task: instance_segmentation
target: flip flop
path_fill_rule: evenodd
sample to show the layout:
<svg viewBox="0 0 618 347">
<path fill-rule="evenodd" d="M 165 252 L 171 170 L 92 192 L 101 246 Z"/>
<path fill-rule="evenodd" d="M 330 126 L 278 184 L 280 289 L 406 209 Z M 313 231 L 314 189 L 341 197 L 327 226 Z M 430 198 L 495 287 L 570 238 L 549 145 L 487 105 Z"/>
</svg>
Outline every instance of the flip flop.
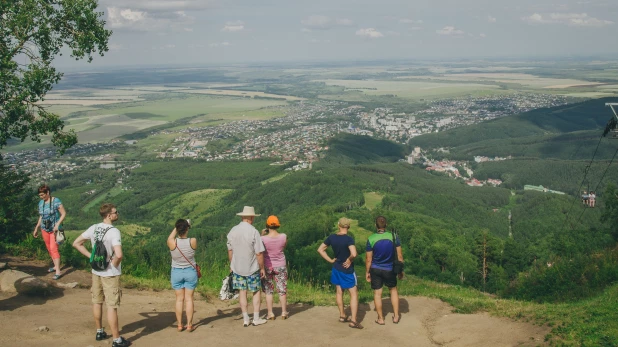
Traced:
<svg viewBox="0 0 618 347">
<path fill-rule="evenodd" d="M 339 318 L 339 322 L 343 323 L 348 322 L 348 317 L 344 317 L 342 316 L 340 317 Z"/>
<path fill-rule="evenodd" d="M 398 324 L 399 323 L 401 319 L 401 315 L 399 315 L 397 321 L 395 321 L 395 317 L 393 315 L 392 320 L 392 321 L 394 324 Z"/>
<path fill-rule="evenodd" d="M 59 275 L 57 274 L 53 276 L 53 280 L 57 280 L 61 278 L 62 276 L 63 275 Z"/>
<path fill-rule="evenodd" d="M 377 318 L 374 322 L 379 325 L 385 325 L 385 322 L 380 323 L 378 319 Z"/>
<path fill-rule="evenodd" d="M 363 326 L 359 323 L 352 321 L 350 321 L 349 327 L 352 328 L 359 329 L 363 329 Z"/>
<path fill-rule="evenodd" d="M 52 268 L 49 268 L 47 272 L 50 273 L 51 273 L 55 272 L 55 268 L 54 267 L 50 267 Z"/>
</svg>

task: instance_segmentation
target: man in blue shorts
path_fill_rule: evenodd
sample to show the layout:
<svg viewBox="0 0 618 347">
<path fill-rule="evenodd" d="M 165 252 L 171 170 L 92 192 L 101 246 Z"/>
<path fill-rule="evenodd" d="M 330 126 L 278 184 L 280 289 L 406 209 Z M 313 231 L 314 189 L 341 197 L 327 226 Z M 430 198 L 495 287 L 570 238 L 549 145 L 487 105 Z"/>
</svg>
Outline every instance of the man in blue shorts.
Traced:
<svg viewBox="0 0 618 347">
<path fill-rule="evenodd" d="M 233 289 L 238 289 L 240 305 L 243 316 L 243 326 L 246 327 L 252 324 L 255 326 L 268 322 L 259 316 L 261 300 L 261 278 L 265 278 L 265 272 L 263 254 L 265 250 L 261 237 L 257 229 L 252 226 L 255 217 L 260 215 L 255 213 L 254 208 L 250 206 L 245 206 L 242 212 L 236 214 L 242 218 L 242 222 L 232 228 L 227 237 L 228 256 L 230 261 L 230 267 L 233 273 Z M 248 291 L 252 291 L 252 299 L 254 316 L 251 321 L 247 311 L 248 301 Z"/>
<path fill-rule="evenodd" d="M 397 279 L 403 279 L 403 273 L 397 274 L 393 273 L 393 263 L 396 256 L 399 261 L 403 262 L 403 257 L 400 242 L 398 238 L 394 239 L 395 244 L 393 245 L 393 234 L 385 230 L 387 225 L 386 217 L 380 216 L 376 218 L 376 224 L 377 232 L 371 235 L 368 239 L 366 249 L 366 280 L 371 283 L 371 287 L 374 291 L 374 299 L 375 307 L 378 317 L 375 322 L 379 325 L 385 324 L 382 308 L 382 289 L 384 284 L 389 288 L 393 310 L 393 317 L 392 322 L 397 324 L 401 318 L 399 312 L 399 300 L 397 288 Z"/>
<path fill-rule="evenodd" d="M 347 235 L 351 220 L 342 217 L 338 222 L 338 227 L 339 231 L 335 234 L 331 234 L 318 249 L 318 253 L 327 261 L 333 265 L 331 276 L 331 283 L 337 286 L 336 299 L 340 315 L 339 321 L 344 322 L 348 321 L 344 310 L 343 297 L 343 290 L 348 290 L 351 297 L 350 301 L 351 317 L 349 327 L 360 329 L 364 328 L 357 322 L 358 300 L 357 281 L 353 261 L 357 254 L 353 238 Z M 329 246 L 333 248 L 335 258 L 331 259 L 326 250 Z"/>
</svg>

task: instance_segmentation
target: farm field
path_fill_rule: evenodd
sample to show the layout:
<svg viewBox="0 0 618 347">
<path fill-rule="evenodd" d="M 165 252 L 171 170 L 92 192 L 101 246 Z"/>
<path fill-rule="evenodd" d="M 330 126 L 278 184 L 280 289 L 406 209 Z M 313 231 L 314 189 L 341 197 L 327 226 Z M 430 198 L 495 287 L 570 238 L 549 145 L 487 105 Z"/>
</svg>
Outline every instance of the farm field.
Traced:
<svg viewBox="0 0 618 347">
<path fill-rule="evenodd" d="M 293 101 L 305 100 L 304 98 L 282 95 L 274 94 L 270 94 L 262 92 L 235 90 L 206 89 L 186 89 L 178 91 L 183 93 L 192 94 L 197 94 L 218 95 L 227 96 L 250 97 L 252 98 L 257 97 L 273 98 L 282 99 Z"/>
<path fill-rule="evenodd" d="M 497 85 L 469 83 L 453 83 L 422 81 L 398 81 L 394 80 L 390 81 L 370 80 L 319 80 L 330 86 L 342 86 L 346 88 L 346 93 L 341 95 L 322 96 L 322 97 L 354 101 L 358 101 L 364 97 L 369 96 L 394 95 L 400 98 L 417 99 L 433 99 L 464 96 L 465 95 L 481 95 L 497 93 L 504 93 L 504 91 L 500 91 Z"/>
</svg>

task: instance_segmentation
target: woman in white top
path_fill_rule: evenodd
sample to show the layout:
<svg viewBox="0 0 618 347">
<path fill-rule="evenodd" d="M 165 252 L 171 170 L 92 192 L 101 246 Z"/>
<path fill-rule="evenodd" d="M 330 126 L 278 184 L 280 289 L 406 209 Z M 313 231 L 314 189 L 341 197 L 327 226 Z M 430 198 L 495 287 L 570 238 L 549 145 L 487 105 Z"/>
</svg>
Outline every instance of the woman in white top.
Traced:
<svg viewBox="0 0 618 347">
<path fill-rule="evenodd" d="M 190 228 L 190 220 L 178 219 L 174 227 L 167 240 L 167 245 L 170 250 L 172 259 L 171 280 L 172 287 L 175 291 L 176 295 L 176 303 L 175 308 L 177 320 L 177 328 L 179 333 L 185 329 L 191 333 L 194 329 L 192 322 L 194 312 L 193 295 L 195 289 L 198 283 L 195 258 L 194 258 L 197 241 L 195 238 L 188 238 L 188 232 Z M 183 327 L 182 322 L 183 302 L 185 307 L 187 318 L 187 326 Z"/>
</svg>

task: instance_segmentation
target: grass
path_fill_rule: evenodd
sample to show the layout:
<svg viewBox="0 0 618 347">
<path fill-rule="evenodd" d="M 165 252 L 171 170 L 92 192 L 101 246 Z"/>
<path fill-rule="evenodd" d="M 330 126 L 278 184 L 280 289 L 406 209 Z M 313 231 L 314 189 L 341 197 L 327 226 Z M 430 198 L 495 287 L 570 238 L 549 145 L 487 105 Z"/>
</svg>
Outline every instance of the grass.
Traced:
<svg viewBox="0 0 618 347">
<path fill-rule="evenodd" d="M 174 222 L 176 217 L 191 218 L 193 224 L 198 224 L 209 215 L 224 196 L 232 192 L 232 189 L 203 189 L 180 195 L 173 196 L 170 200 L 168 196 L 163 199 L 153 200 L 142 208 L 162 212 L 158 216 L 168 216 L 163 218 L 169 218 L 161 222 Z"/>
<path fill-rule="evenodd" d="M 262 185 L 269 184 L 267 183 L 272 183 L 276 181 L 280 180 L 290 174 L 290 172 L 284 172 L 284 173 L 272 177 L 268 179 L 261 182 Z"/>
<path fill-rule="evenodd" d="M 107 191 L 102 192 L 89 202 L 82 208 L 82 211 L 87 212 L 93 207 L 98 206 L 103 200 L 116 196 L 122 192 L 122 188 L 118 186 L 116 186 Z"/>
<path fill-rule="evenodd" d="M 367 209 L 372 210 L 376 208 L 382 201 L 383 197 L 385 196 L 376 192 L 365 192 L 364 195 L 365 204 L 364 205 Z"/>
</svg>

